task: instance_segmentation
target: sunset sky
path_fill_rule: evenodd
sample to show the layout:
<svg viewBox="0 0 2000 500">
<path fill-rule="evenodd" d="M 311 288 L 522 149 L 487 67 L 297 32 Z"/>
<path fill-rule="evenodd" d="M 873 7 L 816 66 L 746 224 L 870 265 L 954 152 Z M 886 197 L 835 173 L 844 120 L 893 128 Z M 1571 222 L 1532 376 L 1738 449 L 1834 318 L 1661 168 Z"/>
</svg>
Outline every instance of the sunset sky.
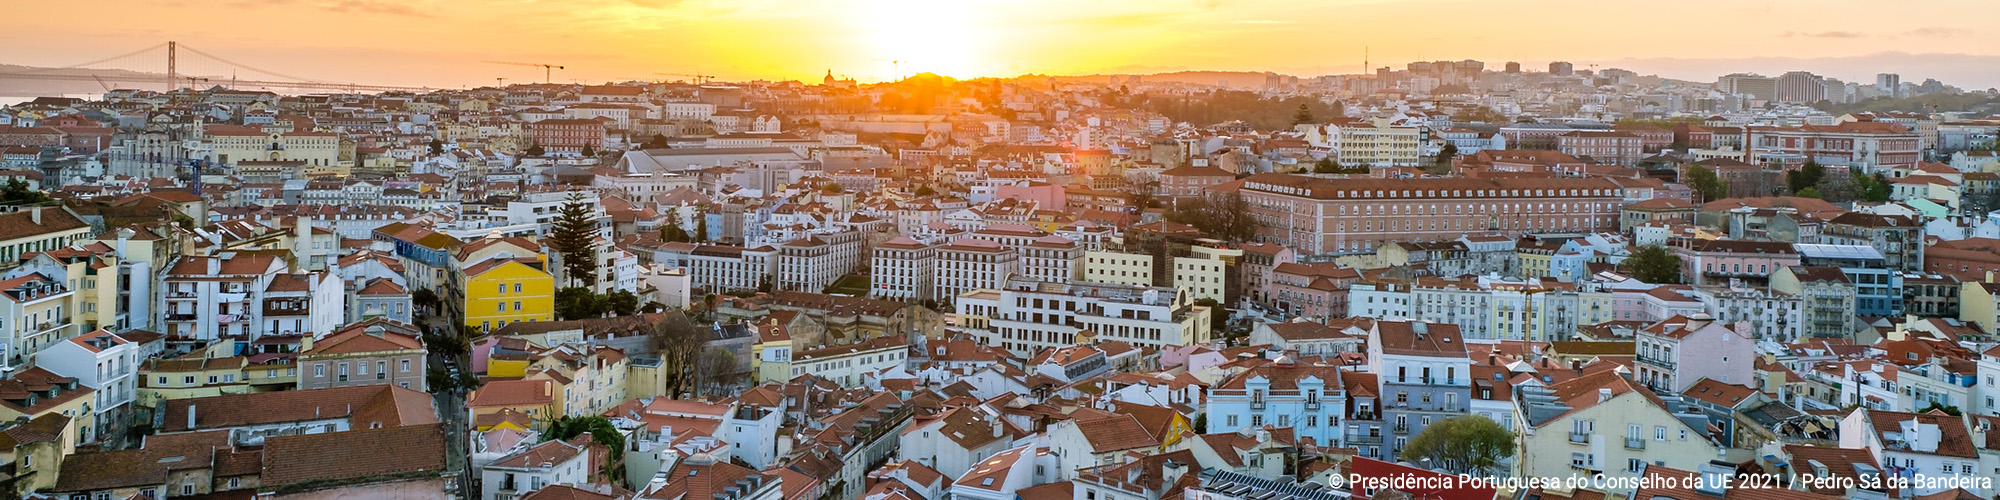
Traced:
<svg viewBox="0 0 2000 500">
<path fill-rule="evenodd" d="M 1418 60 L 1479 59 L 1495 70 L 1510 59 L 1539 70 L 1555 59 L 1705 81 L 1728 72 L 1803 69 L 1854 82 L 1887 70 L 1915 83 L 1927 77 L 1977 89 L 2000 85 L 2000 2 L 1985 0 L 1862 1 L 1858 0 L 1310 0 L 741 0 L 7 0 L 10 29 L 0 32 L 0 63 L 59 66 L 93 60 L 171 40 L 220 56 L 273 71 L 322 80 L 452 87 L 541 80 L 541 69 L 484 64 L 482 60 L 563 63 L 558 82 L 674 78 L 653 73 L 706 73 L 728 80 L 797 79 L 816 82 L 827 69 L 864 81 L 888 79 L 899 59 L 901 74 L 930 71 L 957 77 L 1224 70 L 1272 71 L 1304 76 L 1361 72 L 1364 45 L 1376 67 Z"/>
</svg>

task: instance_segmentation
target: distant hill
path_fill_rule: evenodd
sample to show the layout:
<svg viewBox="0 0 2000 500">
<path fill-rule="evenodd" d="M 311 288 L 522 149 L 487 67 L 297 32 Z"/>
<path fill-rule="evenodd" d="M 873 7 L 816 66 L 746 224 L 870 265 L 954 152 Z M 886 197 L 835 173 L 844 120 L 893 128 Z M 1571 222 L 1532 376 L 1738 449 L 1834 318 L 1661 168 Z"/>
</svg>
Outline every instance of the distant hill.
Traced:
<svg viewBox="0 0 2000 500">
<path fill-rule="evenodd" d="M 1023 75 L 1013 79 L 1023 84 L 1043 82 L 1052 77 L 1059 82 L 1071 84 L 1092 84 L 1103 85 L 1108 84 L 1111 77 L 1116 76 L 1123 83 L 1135 75 L 1141 77 L 1142 82 L 1151 83 L 1171 82 L 1214 86 L 1221 82 L 1226 82 L 1230 88 L 1259 88 L 1263 86 L 1267 76 L 1275 73 L 1267 72 L 1235 71 L 1179 71 L 1175 72 L 1143 74 L 1123 73 L 1106 73 L 1086 75 L 1045 75 L 1037 74 Z"/>
<path fill-rule="evenodd" d="M 99 83 L 89 80 L 46 80 L 8 77 L 3 74 L 38 73 L 54 73 L 57 68 L 50 68 L 4 64 L 0 64 L 0 96 L 31 97 L 82 94 L 99 95 L 105 90 Z M 125 70 L 89 70 L 88 74 L 94 74 L 100 77 L 113 88 L 145 88 L 164 90 L 164 84 L 158 82 L 164 75 L 159 73 L 137 72 Z M 153 80 L 141 83 L 132 80 L 149 78 Z M 63 74 L 76 74 L 75 70 L 66 70 Z"/>
</svg>

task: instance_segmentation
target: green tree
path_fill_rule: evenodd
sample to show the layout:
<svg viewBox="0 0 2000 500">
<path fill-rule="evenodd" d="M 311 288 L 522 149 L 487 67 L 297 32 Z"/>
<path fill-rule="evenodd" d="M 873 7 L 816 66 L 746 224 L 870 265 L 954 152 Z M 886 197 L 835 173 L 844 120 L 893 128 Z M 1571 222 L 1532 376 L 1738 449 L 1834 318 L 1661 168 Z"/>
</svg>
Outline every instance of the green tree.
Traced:
<svg viewBox="0 0 2000 500">
<path fill-rule="evenodd" d="M 581 417 L 564 416 L 551 421 L 543 433 L 543 441 L 572 439 L 586 432 L 590 433 L 592 441 L 610 448 L 610 459 L 616 462 L 621 456 L 625 438 L 606 417 L 593 415 Z"/>
<path fill-rule="evenodd" d="M 4 188 L 0 188 L 0 204 L 11 205 L 31 205 L 51 202 L 52 200 L 47 194 L 41 191 L 32 189 L 28 183 L 19 179 L 10 179 L 5 182 Z"/>
<path fill-rule="evenodd" d="M 936 194 L 936 192 L 930 185 L 923 185 L 916 188 L 914 192 L 915 196 L 932 196 Z"/>
<path fill-rule="evenodd" d="M 1339 172 L 1342 168 L 1332 156 L 1328 156 L 1319 160 L 1314 163 L 1313 173 L 1320 174 L 1329 174 Z"/>
<path fill-rule="evenodd" d="M 1960 416 L 1962 413 L 1958 407 L 1945 405 L 1939 402 L 1934 401 L 1917 413 L 1929 413 L 1933 411 L 1940 411 L 1954 417 Z"/>
<path fill-rule="evenodd" d="M 1701 165 L 1692 165 L 1686 170 L 1683 182 L 1699 195 L 1697 202 L 1705 202 L 1717 200 L 1727 197 L 1728 191 L 1728 185 L 1711 170 Z"/>
<path fill-rule="evenodd" d="M 433 138 L 429 143 L 429 150 L 431 155 L 438 155 L 444 153 L 444 144 L 439 139 Z"/>
<path fill-rule="evenodd" d="M 1787 172 L 1786 177 L 1788 190 L 1796 195 L 1806 189 L 1816 186 L 1825 176 L 1825 168 L 1815 162 L 1809 161 L 1797 170 Z"/>
<path fill-rule="evenodd" d="M 566 287 L 558 290 L 554 297 L 554 312 L 559 320 L 576 320 L 602 317 L 605 310 L 604 305 L 600 303 L 599 296 L 588 287 Z"/>
<path fill-rule="evenodd" d="M 586 144 L 582 148 L 579 155 L 586 157 L 591 157 L 596 155 L 596 149 L 590 145 Z"/>
<path fill-rule="evenodd" d="M 1436 175 L 1441 175 L 1448 174 L 1451 170 L 1452 160 L 1458 156 L 1458 148 L 1453 144 L 1447 143 L 1441 149 L 1439 153 L 1434 160 L 1432 167 L 1429 172 Z"/>
<path fill-rule="evenodd" d="M 549 245 L 560 255 L 569 283 L 579 283 L 586 287 L 596 285 L 596 270 L 594 238 L 599 234 L 593 205 L 587 203 L 581 191 L 572 191 L 564 204 L 559 207 L 557 216 L 552 223 Z"/>
<path fill-rule="evenodd" d="M 1823 199 L 1824 197 L 1821 192 L 1817 187 L 1808 187 L 1794 193 L 1794 196 L 1806 198 Z"/>
<path fill-rule="evenodd" d="M 1431 424 L 1406 444 L 1399 459 L 1427 468 L 1439 468 L 1452 473 L 1479 475 L 1488 473 L 1502 461 L 1514 455 L 1515 435 L 1490 419 L 1475 414 L 1442 420 Z"/>
<path fill-rule="evenodd" d="M 1871 176 L 1857 172 L 1852 174 L 1857 185 L 1858 199 L 1869 202 L 1884 202 L 1889 201 L 1891 194 L 1891 186 L 1883 174 L 1877 173 Z"/>
<path fill-rule="evenodd" d="M 1639 247 L 1630 253 L 1621 265 L 1636 279 L 1650 284 L 1676 284 L 1681 282 L 1681 258 L 1661 245 L 1647 245 Z"/>
<path fill-rule="evenodd" d="M 1306 124 L 1311 124 L 1318 123 L 1307 104 L 1301 103 L 1294 114 L 1292 123 L 1295 125 Z"/>
<path fill-rule="evenodd" d="M 600 308 L 607 312 L 620 316 L 629 316 L 639 312 L 640 304 L 638 296 L 631 291 L 623 290 L 616 290 L 611 293 L 597 296 L 597 301 Z"/>
<path fill-rule="evenodd" d="M 686 242 L 691 240 L 690 236 L 686 231 L 682 229 L 678 223 L 678 217 L 670 217 L 667 225 L 661 231 L 661 240 L 664 242 Z"/>
<path fill-rule="evenodd" d="M 668 139 L 664 136 L 660 134 L 654 134 L 641 145 L 642 149 L 669 149 Z"/>
<path fill-rule="evenodd" d="M 538 144 L 532 144 L 523 152 L 528 156 L 542 156 L 546 154 L 546 152 L 544 148 Z"/>
<path fill-rule="evenodd" d="M 699 242 L 707 242 L 710 238 L 710 232 L 707 214 L 698 212 L 696 215 L 697 221 L 696 232 L 690 236 L 692 241 Z"/>
</svg>

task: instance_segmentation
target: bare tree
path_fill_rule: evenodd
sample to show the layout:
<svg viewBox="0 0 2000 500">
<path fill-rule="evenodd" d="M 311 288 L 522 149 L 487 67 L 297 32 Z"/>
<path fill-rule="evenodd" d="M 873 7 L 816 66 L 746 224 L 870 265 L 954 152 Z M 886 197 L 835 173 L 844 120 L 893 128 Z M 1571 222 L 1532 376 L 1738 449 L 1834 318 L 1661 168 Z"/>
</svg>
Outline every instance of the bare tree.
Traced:
<svg viewBox="0 0 2000 500">
<path fill-rule="evenodd" d="M 708 336 L 703 329 L 678 310 L 668 310 L 663 313 L 659 322 L 654 324 L 649 336 L 649 345 L 661 359 L 664 382 L 663 395 L 677 399 L 694 392 L 699 379 L 699 358 Z"/>
</svg>

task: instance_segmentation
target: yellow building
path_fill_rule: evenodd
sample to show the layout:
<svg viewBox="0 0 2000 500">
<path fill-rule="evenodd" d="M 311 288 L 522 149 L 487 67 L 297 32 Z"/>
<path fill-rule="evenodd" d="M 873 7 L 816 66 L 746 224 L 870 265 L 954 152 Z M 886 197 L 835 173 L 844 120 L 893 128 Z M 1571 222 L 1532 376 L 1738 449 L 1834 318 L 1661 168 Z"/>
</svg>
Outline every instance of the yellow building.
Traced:
<svg viewBox="0 0 2000 500">
<path fill-rule="evenodd" d="M 15 465 L 14 477 L 19 479 L 15 483 L 11 498 L 25 498 L 29 493 L 53 487 L 59 474 L 58 470 L 63 456 L 63 444 L 70 436 L 69 427 L 70 417 L 51 413 L 26 422 L 13 423 L 0 430 L 0 461 Z"/>
<path fill-rule="evenodd" d="M 11 269 L 20 262 L 19 257 L 28 252 L 47 251 L 66 247 L 90 236 L 91 225 L 64 207 L 21 207 L 15 212 L 0 214 L 0 269 Z"/>
<path fill-rule="evenodd" d="M 68 431 L 62 434 L 62 455 L 74 454 L 77 442 L 90 442 L 96 438 L 91 433 L 96 427 L 92 405 L 94 389 L 82 385 L 74 378 L 61 376 L 36 366 L 17 373 L 13 377 L 0 381 L 0 401 L 0 422 L 22 419 L 41 419 L 55 414 L 69 418 Z"/>
<path fill-rule="evenodd" d="M 2000 326 L 2000 286 L 1994 283 L 1993 276 L 1989 274 L 1985 282 L 1975 281 L 1961 283 L 1959 320 L 1977 324 L 1985 331 L 1993 331 Z"/>
<path fill-rule="evenodd" d="M 534 379 L 494 380 L 487 382 L 467 396 L 466 405 L 473 422 L 479 422 L 483 418 L 489 422 L 510 412 L 526 415 L 538 423 L 550 420 L 564 415 L 561 396 L 564 389 L 559 381 L 547 378 Z"/>
<path fill-rule="evenodd" d="M 1085 253 L 1084 274 L 1084 281 L 1110 283 L 1118 283 L 1139 286 L 1153 286 L 1153 258 L 1149 255 L 1101 251 L 1091 251 Z"/>
<path fill-rule="evenodd" d="M 5 320 L 0 326 L 0 338 L 10 347 L 5 360 L 9 366 L 21 366 L 29 363 L 40 350 L 73 337 L 80 333 L 73 321 L 71 303 L 75 294 L 61 277 L 46 276 L 38 272 L 33 272 L 0 282 L 0 318 Z"/>
<path fill-rule="evenodd" d="M 218 357 L 201 357 L 198 353 L 180 358 L 147 360 L 141 369 L 138 391 L 139 400 L 146 402 L 247 393 L 252 391 L 244 372 L 247 365 L 247 358 L 239 356 Z"/>
<path fill-rule="evenodd" d="M 535 258 L 492 259 L 465 269 L 464 296 L 465 325 L 485 331 L 491 331 L 511 323 L 523 321 L 553 322 L 553 298 L 555 290 L 554 278 L 543 269 L 543 262 Z"/>
</svg>

